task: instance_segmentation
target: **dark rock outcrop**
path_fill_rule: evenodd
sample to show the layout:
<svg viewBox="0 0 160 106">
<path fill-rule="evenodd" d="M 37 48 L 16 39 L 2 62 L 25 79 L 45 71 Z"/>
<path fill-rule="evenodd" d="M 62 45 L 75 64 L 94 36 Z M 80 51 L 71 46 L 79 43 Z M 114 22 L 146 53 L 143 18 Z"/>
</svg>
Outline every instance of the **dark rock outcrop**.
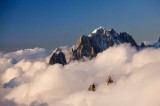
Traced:
<svg viewBox="0 0 160 106">
<path fill-rule="evenodd" d="M 61 50 L 56 48 L 53 53 L 49 61 L 49 64 L 52 65 L 58 63 L 64 65 L 66 64 L 66 60 L 65 55 Z"/>
<path fill-rule="evenodd" d="M 3 88 L 13 88 L 19 85 L 18 81 L 17 80 L 16 82 L 17 78 L 14 78 L 12 79 L 8 82 L 3 84 Z"/>
<path fill-rule="evenodd" d="M 142 48 L 146 47 L 145 46 L 144 42 L 142 42 L 141 45 Z"/>
<path fill-rule="evenodd" d="M 88 91 L 95 91 L 96 90 L 95 87 L 94 83 L 91 83 L 93 84 L 89 86 Z"/>
<path fill-rule="evenodd" d="M 130 46 L 134 46 L 137 47 L 137 43 L 135 41 L 132 37 L 133 36 L 131 36 L 125 32 L 121 32 L 123 33 L 120 33 L 119 37 L 121 41 L 121 43 L 130 43 L 132 45 Z"/>
<path fill-rule="evenodd" d="M 106 81 L 107 86 L 108 85 L 112 83 L 113 83 L 113 81 L 111 77 L 109 75 Z"/>
</svg>

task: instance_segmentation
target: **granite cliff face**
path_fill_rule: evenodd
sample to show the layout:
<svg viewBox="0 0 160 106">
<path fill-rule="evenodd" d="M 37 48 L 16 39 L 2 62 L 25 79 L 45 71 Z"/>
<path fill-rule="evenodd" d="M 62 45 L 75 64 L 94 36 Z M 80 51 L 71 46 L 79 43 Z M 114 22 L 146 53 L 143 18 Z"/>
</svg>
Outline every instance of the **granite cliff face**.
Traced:
<svg viewBox="0 0 160 106">
<path fill-rule="evenodd" d="M 77 59 L 76 60 L 82 59 L 83 56 L 88 57 L 93 57 L 95 53 L 94 50 L 94 49 L 90 41 L 90 38 L 87 36 L 81 36 L 79 40 L 77 42 L 74 49 L 73 47 L 71 52 L 73 59 Z"/>
</svg>

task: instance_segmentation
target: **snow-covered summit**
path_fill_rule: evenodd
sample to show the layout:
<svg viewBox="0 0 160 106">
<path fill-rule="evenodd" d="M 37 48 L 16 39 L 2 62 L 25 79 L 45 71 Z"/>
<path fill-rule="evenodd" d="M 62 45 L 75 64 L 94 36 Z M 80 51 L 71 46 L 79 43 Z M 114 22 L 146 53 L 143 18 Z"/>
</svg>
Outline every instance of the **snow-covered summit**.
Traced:
<svg viewBox="0 0 160 106">
<path fill-rule="evenodd" d="M 100 26 L 101 27 L 97 28 L 93 31 L 92 30 L 92 34 L 100 33 L 105 34 L 106 31 L 104 27 Z"/>
</svg>

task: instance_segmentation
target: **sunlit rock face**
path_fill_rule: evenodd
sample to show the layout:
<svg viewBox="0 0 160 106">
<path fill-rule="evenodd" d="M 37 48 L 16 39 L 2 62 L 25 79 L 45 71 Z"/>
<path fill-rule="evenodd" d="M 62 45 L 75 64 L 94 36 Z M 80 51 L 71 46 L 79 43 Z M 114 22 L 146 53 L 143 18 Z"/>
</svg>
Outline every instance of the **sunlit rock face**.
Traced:
<svg viewBox="0 0 160 106">
<path fill-rule="evenodd" d="M 51 57 L 49 61 L 49 64 L 52 65 L 58 63 L 64 65 L 66 64 L 66 60 L 65 55 L 61 50 L 56 48 L 53 52 Z"/>
<path fill-rule="evenodd" d="M 90 38 L 87 36 L 81 36 L 79 40 L 77 42 L 74 49 L 73 47 L 72 49 L 72 53 L 73 59 L 77 59 L 78 60 L 82 58 L 83 56 L 88 57 L 93 57 L 94 55 L 94 49 L 92 45 L 91 46 Z"/>
</svg>

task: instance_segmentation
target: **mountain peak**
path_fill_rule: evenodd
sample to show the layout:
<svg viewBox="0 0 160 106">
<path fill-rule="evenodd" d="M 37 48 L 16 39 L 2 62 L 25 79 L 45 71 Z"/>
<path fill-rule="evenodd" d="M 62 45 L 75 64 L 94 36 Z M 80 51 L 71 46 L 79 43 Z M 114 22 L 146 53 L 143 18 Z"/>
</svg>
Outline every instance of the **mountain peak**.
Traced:
<svg viewBox="0 0 160 106">
<path fill-rule="evenodd" d="M 93 34 L 100 33 L 104 34 L 106 32 L 104 27 L 100 26 L 100 27 L 95 29 L 92 33 Z"/>
<path fill-rule="evenodd" d="M 115 34 L 117 32 L 112 28 L 110 28 L 109 31 L 110 32 Z"/>
<path fill-rule="evenodd" d="M 99 29 L 104 29 L 104 27 L 102 26 L 100 26 Z"/>
<path fill-rule="evenodd" d="M 66 64 L 66 60 L 65 55 L 59 48 L 56 48 L 53 52 L 51 58 L 50 56 L 49 64 L 52 64 L 50 65 L 58 63 L 64 65 Z"/>
<path fill-rule="evenodd" d="M 61 52 L 61 49 L 57 48 L 52 52 L 58 54 Z"/>
</svg>

